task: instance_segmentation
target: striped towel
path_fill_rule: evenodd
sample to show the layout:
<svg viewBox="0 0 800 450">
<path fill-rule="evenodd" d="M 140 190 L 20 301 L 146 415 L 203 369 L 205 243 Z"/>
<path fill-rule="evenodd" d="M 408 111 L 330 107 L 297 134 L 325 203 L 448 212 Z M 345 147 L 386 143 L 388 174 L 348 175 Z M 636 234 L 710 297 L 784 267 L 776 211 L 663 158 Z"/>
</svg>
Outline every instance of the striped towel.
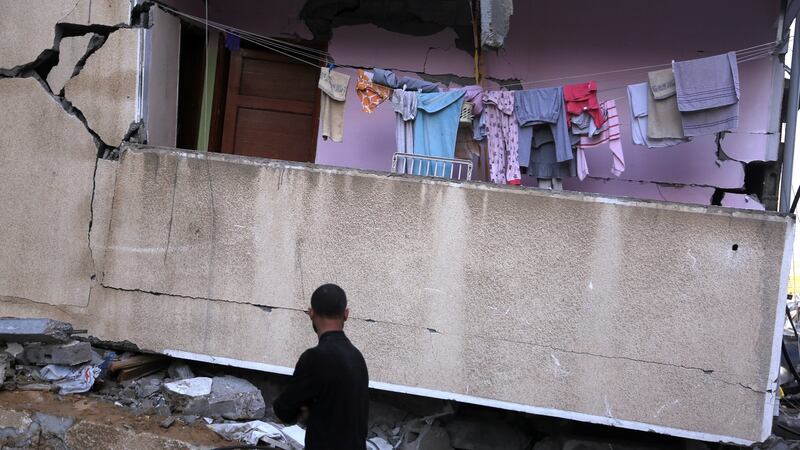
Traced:
<svg viewBox="0 0 800 450">
<path fill-rule="evenodd" d="M 603 144 L 608 143 L 612 154 L 612 162 L 611 173 L 618 177 L 625 171 L 625 164 L 623 151 L 620 138 L 620 123 L 615 100 L 609 100 L 601 104 L 601 110 L 607 119 L 604 125 L 604 129 L 598 134 L 592 137 L 582 136 L 576 154 L 576 159 L 578 176 L 581 181 L 589 175 L 589 171 L 584 149 L 596 147 Z"/>
</svg>

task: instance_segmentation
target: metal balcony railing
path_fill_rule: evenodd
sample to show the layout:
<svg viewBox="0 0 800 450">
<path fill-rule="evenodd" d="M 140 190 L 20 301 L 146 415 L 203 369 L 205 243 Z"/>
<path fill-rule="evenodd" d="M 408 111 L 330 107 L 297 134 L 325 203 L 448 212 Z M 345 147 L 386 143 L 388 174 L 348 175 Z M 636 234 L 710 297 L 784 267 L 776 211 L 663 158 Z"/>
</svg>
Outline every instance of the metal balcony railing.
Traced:
<svg viewBox="0 0 800 450">
<path fill-rule="evenodd" d="M 454 159 L 419 155 L 404 153 L 394 153 L 392 160 L 392 173 L 409 174 L 421 176 L 430 176 L 458 180 L 472 180 L 473 162 L 463 159 Z"/>
</svg>

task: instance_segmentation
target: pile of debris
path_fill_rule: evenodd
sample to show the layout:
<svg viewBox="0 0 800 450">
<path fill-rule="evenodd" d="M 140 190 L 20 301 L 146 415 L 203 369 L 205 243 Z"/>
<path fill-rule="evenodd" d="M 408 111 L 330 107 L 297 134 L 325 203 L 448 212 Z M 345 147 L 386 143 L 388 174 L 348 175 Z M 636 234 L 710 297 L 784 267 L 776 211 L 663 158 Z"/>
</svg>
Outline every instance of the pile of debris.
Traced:
<svg viewBox="0 0 800 450">
<path fill-rule="evenodd" d="M 286 380 L 278 376 L 203 363 L 188 362 L 156 354 L 143 353 L 130 343 L 106 343 L 80 336 L 85 330 L 75 330 L 70 324 L 46 319 L 0 318 L 0 391 L 49 391 L 53 393 L 29 392 L 8 394 L 21 396 L 44 395 L 64 400 L 71 395 L 85 395 L 102 407 L 124 412 L 125 417 L 146 421 L 151 428 L 167 434 L 196 436 L 198 430 L 218 440 L 208 429 L 223 439 L 250 445 L 265 444 L 283 450 L 302 450 L 306 432 L 300 425 L 286 426 L 278 423 L 269 404 Z M 680 448 L 686 450 L 710 450 L 707 444 L 659 436 L 616 433 L 608 437 L 589 436 L 586 429 L 564 428 L 565 421 L 507 412 L 427 398 L 381 392 L 371 392 L 367 450 L 547 450 L 620 448 L 624 450 Z M 786 438 L 795 438 L 794 429 L 800 429 L 800 410 L 783 411 L 777 423 L 778 428 L 787 430 Z M 12 442 L 33 442 L 30 437 L 48 424 L 35 415 Z M 781 450 L 796 448 L 796 443 L 775 438 L 756 448 L 763 450 Z M 9 438 L 0 424 L 0 448 Z M 79 423 L 77 419 L 65 418 L 71 423 Z M 65 444 L 56 448 L 74 448 Z M 27 448 L 24 444 L 12 447 Z"/>
<path fill-rule="evenodd" d="M 88 339 L 75 337 L 87 331 L 74 329 L 70 324 L 47 319 L 0 318 L 0 389 L 11 391 L 48 391 L 63 395 L 84 393 L 132 410 L 135 415 L 162 416 L 161 427 L 168 428 L 178 421 L 190 425 L 200 420 L 223 437 L 234 440 L 253 441 L 237 431 L 255 423 L 270 427 L 268 442 L 279 448 L 290 450 L 303 448 L 304 432 L 300 427 L 289 427 L 258 421 L 267 415 L 267 406 L 260 390 L 247 380 L 228 375 L 203 374 L 197 377 L 187 362 L 158 355 L 116 351 L 92 345 Z"/>
</svg>

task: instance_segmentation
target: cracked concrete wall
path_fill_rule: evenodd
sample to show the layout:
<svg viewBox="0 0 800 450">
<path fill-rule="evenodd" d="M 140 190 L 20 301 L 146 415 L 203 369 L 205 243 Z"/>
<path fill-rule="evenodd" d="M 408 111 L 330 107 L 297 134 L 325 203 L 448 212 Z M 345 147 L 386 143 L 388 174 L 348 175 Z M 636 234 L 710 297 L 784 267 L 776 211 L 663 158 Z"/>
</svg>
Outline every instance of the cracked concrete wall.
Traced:
<svg viewBox="0 0 800 450">
<path fill-rule="evenodd" d="M 500 406 L 631 427 L 664 428 L 742 441 L 759 441 L 770 417 L 775 359 L 771 352 L 786 260 L 785 246 L 793 231 L 792 219 L 774 215 L 607 199 L 579 194 L 550 194 L 469 184 L 463 185 L 202 154 L 136 149 L 124 151 L 116 176 L 102 274 L 86 308 L 49 309 L 20 299 L 5 299 L 2 313 L 67 317 L 100 338 L 131 341 L 151 350 L 228 358 L 269 370 L 290 370 L 299 353 L 314 342 L 304 310 L 313 288 L 326 281 L 339 282 L 349 293 L 353 315 L 347 329 L 367 357 L 373 383 L 389 383 L 391 389 L 426 389 L 479 402 L 509 402 Z"/>
<path fill-rule="evenodd" d="M 93 271 L 88 239 L 91 216 L 91 202 L 97 150 L 91 136 L 77 118 L 66 113 L 58 102 L 53 99 L 34 78 L 18 79 L 0 79 L 0 160 L 0 225 L 4 231 L 0 236 L 0 248 L 4 249 L 0 263 L 0 294 L 60 305 L 86 305 Z"/>
<path fill-rule="evenodd" d="M 136 120 L 137 84 L 137 77 L 139 70 L 138 50 L 139 40 L 139 29 L 119 29 L 110 34 L 104 44 L 88 58 L 79 75 L 69 79 L 64 88 L 65 98 L 71 101 L 72 105 L 80 110 L 86 118 L 88 127 L 96 132 L 102 141 L 109 146 L 116 147 L 123 141 L 132 123 Z"/>
</svg>

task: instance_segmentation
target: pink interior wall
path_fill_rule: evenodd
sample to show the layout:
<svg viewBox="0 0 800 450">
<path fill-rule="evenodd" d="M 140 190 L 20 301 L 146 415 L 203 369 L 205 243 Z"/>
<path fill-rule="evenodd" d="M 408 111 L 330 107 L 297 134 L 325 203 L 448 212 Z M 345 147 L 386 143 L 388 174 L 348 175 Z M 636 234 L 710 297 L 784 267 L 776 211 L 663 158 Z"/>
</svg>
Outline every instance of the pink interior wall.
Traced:
<svg viewBox="0 0 800 450">
<path fill-rule="evenodd" d="M 775 82 L 773 75 L 777 58 L 766 58 L 739 64 L 742 89 L 740 128 L 722 141 L 723 149 L 734 160 L 718 161 L 714 135 L 695 138 L 693 142 L 662 149 L 650 149 L 632 144 L 625 85 L 645 81 L 647 71 L 669 66 L 671 60 L 684 60 L 745 48 L 775 40 L 779 0 L 685 0 L 655 3 L 638 0 L 619 0 L 611 4 L 594 0 L 546 1 L 516 1 L 505 48 L 485 54 L 485 75 L 492 79 L 516 79 L 527 83 L 526 88 L 555 86 L 594 79 L 600 84 L 600 100 L 615 98 L 622 121 L 622 131 L 627 169 L 619 179 L 610 174 L 611 154 L 605 147 L 587 152 L 591 176 L 586 180 L 564 180 L 565 189 L 693 203 L 708 204 L 715 188 L 741 188 L 744 183 L 744 162 L 775 158 L 767 153 L 769 134 L 778 126 L 769 120 Z M 378 67 L 435 75 L 450 74 L 470 78 L 474 74 L 472 55 L 454 47 L 455 33 L 449 29 L 430 36 L 412 36 L 390 32 L 369 24 L 336 28 L 328 49 L 338 64 L 360 67 Z M 376 170 L 389 170 L 394 147 L 394 114 L 388 101 L 371 114 L 361 112 L 351 81 L 344 121 L 344 142 L 339 144 L 318 139 L 316 163 Z M 303 1 L 213 0 L 209 10 L 210 18 L 266 35 L 311 37 L 306 26 L 297 19 Z M 201 0 L 170 0 L 192 10 L 193 14 L 202 14 Z M 730 196 L 727 204 L 752 206 L 752 202 Z M 608 71 L 617 71 L 607 75 L 573 76 Z M 660 66 L 620 72 L 621 68 Z M 346 73 L 356 74 L 352 68 L 339 68 Z"/>
</svg>

